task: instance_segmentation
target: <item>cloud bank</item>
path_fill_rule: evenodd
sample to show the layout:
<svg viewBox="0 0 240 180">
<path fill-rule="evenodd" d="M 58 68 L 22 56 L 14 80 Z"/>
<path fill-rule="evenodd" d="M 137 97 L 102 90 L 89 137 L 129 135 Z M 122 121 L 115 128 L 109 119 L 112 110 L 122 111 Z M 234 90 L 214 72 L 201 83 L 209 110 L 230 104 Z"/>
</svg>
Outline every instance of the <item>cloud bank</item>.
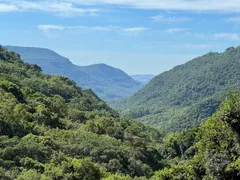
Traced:
<svg viewBox="0 0 240 180">
<path fill-rule="evenodd" d="M 240 12 L 240 5 L 239 0 L 86 0 L 67 0 L 68 2 L 77 3 L 81 5 L 99 5 L 103 4 L 120 5 L 138 8 L 147 9 L 153 9 L 172 10 L 181 10 L 202 11 L 225 11 L 236 12 Z"/>
<path fill-rule="evenodd" d="M 0 12 L 4 13 L 9 12 L 35 12 L 33 11 L 40 12 L 47 12 L 62 16 L 70 16 L 89 15 L 96 15 L 97 12 L 99 12 L 99 9 L 93 8 L 82 8 L 77 6 L 73 3 L 65 1 L 52 1 L 54 0 L 48 1 L 35 1 L 15 0 L 0 0 Z"/>
<path fill-rule="evenodd" d="M 100 11 L 99 9 L 101 5 L 115 5 L 124 6 L 130 8 L 150 9 L 169 10 L 195 11 L 209 11 L 232 12 L 240 12 L 240 5 L 239 0 L 31 0 L 0 0 L 0 12 L 27 11 L 41 11 L 53 13 L 64 16 L 89 15 L 96 15 L 96 13 Z M 168 21 L 185 21 L 189 19 L 181 18 L 176 18 L 168 19 Z M 156 16 L 155 19 L 157 21 L 164 21 L 164 17 Z"/>
</svg>

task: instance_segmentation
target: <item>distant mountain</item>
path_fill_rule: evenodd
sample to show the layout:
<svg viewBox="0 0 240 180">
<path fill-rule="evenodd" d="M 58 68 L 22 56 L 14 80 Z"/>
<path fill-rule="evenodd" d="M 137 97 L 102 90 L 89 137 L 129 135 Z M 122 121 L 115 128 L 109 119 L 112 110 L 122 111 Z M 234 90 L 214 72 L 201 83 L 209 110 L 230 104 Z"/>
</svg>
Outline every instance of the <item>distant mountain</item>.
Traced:
<svg viewBox="0 0 240 180">
<path fill-rule="evenodd" d="M 215 53 L 211 52 L 203 56 L 194 59 L 183 65 L 178 66 L 169 71 L 163 73 L 157 76 L 152 80 L 142 89 L 137 93 L 123 102 L 121 107 L 124 113 L 138 119 L 146 123 L 159 126 L 170 131 L 176 131 L 195 126 L 200 124 L 215 112 L 222 98 L 232 90 L 234 90 L 240 87 L 240 46 L 236 48 L 230 47 L 223 53 Z"/>
<path fill-rule="evenodd" d="M 155 75 L 151 75 L 147 74 L 148 75 L 131 75 L 131 77 L 135 80 L 140 82 L 144 84 L 147 84 L 154 76 L 155 78 Z"/>
<path fill-rule="evenodd" d="M 80 86 L 86 88 L 91 88 L 97 95 L 105 100 L 110 101 L 128 97 L 138 91 L 143 85 L 139 82 L 133 79 L 124 72 L 123 71 L 104 64 L 98 64 L 87 66 L 78 66 L 71 63 L 70 60 L 58 54 L 51 50 L 42 48 L 25 47 L 7 46 L 6 47 L 8 50 L 16 52 L 21 55 L 21 58 L 27 62 L 32 64 L 36 64 L 42 67 L 43 71 L 48 74 L 57 74 L 61 75 L 66 76 L 73 80 Z"/>
</svg>

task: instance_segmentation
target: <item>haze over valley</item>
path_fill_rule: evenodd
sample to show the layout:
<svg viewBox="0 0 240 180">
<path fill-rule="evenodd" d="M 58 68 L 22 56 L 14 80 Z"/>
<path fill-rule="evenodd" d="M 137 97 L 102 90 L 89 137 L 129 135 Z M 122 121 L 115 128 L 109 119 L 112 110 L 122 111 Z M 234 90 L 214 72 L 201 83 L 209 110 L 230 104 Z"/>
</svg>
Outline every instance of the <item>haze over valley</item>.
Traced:
<svg viewBox="0 0 240 180">
<path fill-rule="evenodd" d="M 7 50 L 13 51 L 19 53 L 24 60 L 29 63 L 34 64 L 41 66 L 44 72 L 50 74 L 57 74 L 68 77 L 76 82 L 80 86 L 86 88 L 91 89 L 98 95 L 105 100 L 110 102 L 116 100 L 122 99 L 130 96 L 137 92 L 145 84 L 148 79 L 143 82 L 137 81 L 131 77 L 121 70 L 104 64 L 95 64 L 87 66 L 79 66 L 72 64 L 70 60 L 58 54 L 51 50 L 42 48 L 19 47 L 13 46 L 6 46 Z"/>
</svg>

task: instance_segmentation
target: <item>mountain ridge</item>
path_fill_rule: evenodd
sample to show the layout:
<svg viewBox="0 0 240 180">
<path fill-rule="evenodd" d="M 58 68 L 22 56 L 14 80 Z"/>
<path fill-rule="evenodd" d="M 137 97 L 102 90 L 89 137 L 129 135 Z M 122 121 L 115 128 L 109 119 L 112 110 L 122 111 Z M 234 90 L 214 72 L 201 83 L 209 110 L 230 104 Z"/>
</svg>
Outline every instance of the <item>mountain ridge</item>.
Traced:
<svg viewBox="0 0 240 180">
<path fill-rule="evenodd" d="M 122 70 L 112 67 L 103 63 L 95 64 L 87 66 L 79 66 L 74 64 L 67 58 L 58 54 L 52 50 L 45 48 L 32 47 L 10 46 L 4 46 L 10 50 L 19 53 L 24 60 L 29 63 L 34 64 L 41 66 L 44 72 L 50 74 L 57 74 L 61 75 L 66 76 L 73 80 L 80 86 L 86 88 L 90 88 L 98 95 L 105 100 L 112 101 L 127 97 L 133 94 L 143 86 L 140 82 L 134 80 Z"/>
<path fill-rule="evenodd" d="M 75 179 L 94 180 L 160 180 L 179 179 L 183 180 L 204 179 L 240 179 L 240 139 L 240 88 L 227 96 L 223 96 L 224 100 L 213 116 L 200 126 L 192 128 L 176 133 L 166 133 L 131 119 L 119 117 L 118 113 L 110 107 L 89 89 L 85 90 L 78 86 L 74 81 L 62 76 L 44 74 L 39 66 L 26 63 L 20 59 L 19 55 L 13 52 L 9 52 L 0 46 L 0 166 L 0 179 L 9 180 L 17 180 L 34 179 L 43 180 L 66 179 L 71 180 Z"/>
<path fill-rule="evenodd" d="M 205 121 L 207 117 L 211 116 L 216 110 L 221 100 L 229 91 L 234 90 L 240 87 L 240 46 L 236 48 L 233 47 L 227 48 L 225 52 L 221 53 L 215 53 L 211 52 L 196 58 L 182 65 L 177 66 L 170 70 L 160 74 L 154 78 L 137 93 L 118 104 L 122 112 L 123 115 L 129 115 L 134 118 L 137 118 L 141 121 L 153 125 L 157 125 L 169 130 L 172 131 L 180 130 L 198 125 Z"/>
</svg>

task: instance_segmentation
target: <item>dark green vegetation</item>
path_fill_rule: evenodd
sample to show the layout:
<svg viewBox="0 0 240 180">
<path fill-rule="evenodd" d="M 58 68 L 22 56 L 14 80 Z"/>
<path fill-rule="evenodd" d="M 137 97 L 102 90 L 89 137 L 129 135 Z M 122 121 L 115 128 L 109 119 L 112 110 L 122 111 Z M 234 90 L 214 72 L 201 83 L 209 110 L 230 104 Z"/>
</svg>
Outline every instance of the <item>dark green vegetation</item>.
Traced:
<svg viewBox="0 0 240 180">
<path fill-rule="evenodd" d="M 145 85 L 146 84 L 152 79 L 156 76 L 154 75 L 131 75 L 131 76 L 133 79 L 142 83 Z"/>
<path fill-rule="evenodd" d="M 72 180 L 76 179 L 91 180 L 103 179 L 116 173 L 127 174 L 132 177 L 137 176 L 144 176 L 149 177 L 153 175 L 153 171 L 162 167 L 161 161 L 161 156 L 157 149 L 157 145 L 161 140 L 162 134 L 153 129 L 127 119 L 120 119 L 117 113 L 109 107 L 90 90 L 84 90 L 80 88 L 72 81 L 65 77 L 45 75 L 41 72 L 41 68 L 36 65 L 32 65 L 25 63 L 20 59 L 19 55 L 0 47 L 0 168 L 0 179 L 12 179 L 17 178 L 18 180 L 33 179 L 67 179 Z"/>
<path fill-rule="evenodd" d="M 155 173 L 153 180 L 194 180 L 198 179 L 209 180 L 236 180 L 240 179 L 240 102 L 240 91 L 232 94 L 222 103 L 219 110 L 199 128 L 190 130 L 177 134 L 171 134 L 164 139 L 165 146 L 164 150 L 168 158 L 169 167 Z M 194 144 L 190 143 L 194 141 Z"/>
<path fill-rule="evenodd" d="M 162 166 L 158 160 L 159 154 L 156 149 L 155 144 L 160 139 L 161 135 L 156 131 L 139 124 L 126 120 L 118 118 L 118 114 L 109 107 L 89 90 L 83 90 L 70 80 L 64 77 L 46 75 L 42 73 L 40 67 L 23 63 L 17 54 L 8 52 L 4 49 L 0 47 L 0 133 L 1 137 L 0 146 L 0 165 L 4 168 L 3 172 L 6 171 L 5 176 L 12 178 L 24 179 L 24 177 L 34 177 L 56 179 L 98 179 L 106 177 L 112 173 L 125 173 L 134 176 L 151 176 L 152 170 Z"/>
<path fill-rule="evenodd" d="M 39 66 L 25 63 L 20 59 L 19 55 L 8 51 L 0 46 L 0 180 L 129 180 L 196 180 L 200 179 L 213 180 L 240 179 L 240 91 L 236 91 L 229 95 L 221 105 L 218 111 L 201 126 L 176 133 L 164 134 L 154 129 L 132 120 L 120 118 L 118 114 L 110 108 L 91 91 L 81 89 L 72 81 L 67 78 L 59 76 L 52 76 L 43 74 Z"/>
<path fill-rule="evenodd" d="M 229 91 L 240 88 L 240 47 L 234 48 L 232 47 L 227 49 L 224 53 L 209 53 L 203 56 L 194 59 L 183 65 L 178 66 L 167 72 L 162 73 L 156 77 L 142 89 L 137 93 L 122 103 L 123 114 L 127 114 L 134 118 L 138 118 L 142 122 L 149 124 L 156 125 L 168 131 L 177 131 L 196 126 L 203 122 L 215 112 L 221 100 Z"/>
<path fill-rule="evenodd" d="M 112 101 L 128 97 L 136 92 L 143 86 L 141 83 L 134 80 L 132 78 L 122 71 L 104 64 L 99 64 L 88 66 L 78 66 L 73 64 L 66 58 L 48 49 L 38 48 L 22 47 L 10 46 L 6 46 L 6 48 L 19 54 L 20 54 L 23 60 L 29 63 L 39 65 L 45 73 L 54 75 L 56 74 L 60 75 L 65 76 L 76 82 L 80 87 L 92 89 L 97 95 L 103 99 L 108 101 Z"/>
</svg>

